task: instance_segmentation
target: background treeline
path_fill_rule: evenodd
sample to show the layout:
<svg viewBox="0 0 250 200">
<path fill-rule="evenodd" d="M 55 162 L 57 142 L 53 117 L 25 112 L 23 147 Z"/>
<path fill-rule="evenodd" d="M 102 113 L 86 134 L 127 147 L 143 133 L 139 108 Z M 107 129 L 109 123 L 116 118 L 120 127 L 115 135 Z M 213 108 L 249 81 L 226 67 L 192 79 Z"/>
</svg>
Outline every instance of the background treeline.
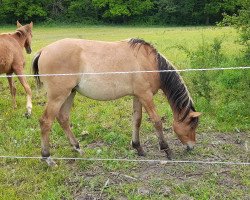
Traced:
<svg viewBox="0 0 250 200">
<path fill-rule="evenodd" d="M 168 24 L 181 25 L 205 25 L 214 24 L 217 22 L 222 20 L 224 13 L 231 15 L 238 12 L 242 7 L 242 2 L 247 1 L 248 0 L 167 0 L 0 0 L 0 24 L 13 24 L 18 19 L 23 22 L 31 20 L 35 22 L 54 22 L 58 21 L 66 23 L 89 23 L 87 24 L 104 23 L 133 24 L 149 24 L 164 25 Z"/>
</svg>

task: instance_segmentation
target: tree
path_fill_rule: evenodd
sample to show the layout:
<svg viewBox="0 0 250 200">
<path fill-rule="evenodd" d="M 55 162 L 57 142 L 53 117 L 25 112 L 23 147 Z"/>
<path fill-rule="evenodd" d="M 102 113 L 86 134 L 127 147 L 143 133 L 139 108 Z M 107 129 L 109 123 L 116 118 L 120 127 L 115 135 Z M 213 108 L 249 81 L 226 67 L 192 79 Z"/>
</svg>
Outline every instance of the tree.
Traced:
<svg viewBox="0 0 250 200">
<path fill-rule="evenodd" d="M 47 12 L 47 19 L 56 20 L 66 20 L 67 17 L 66 14 L 71 1 L 69 0 L 44 0 L 44 6 Z"/>
<path fill-rule="evenodd" d="M 43 2 L 38 0 L 25 0 L 27 1 L 21 0 L 2 0 L 0 3 L 1 8 L 0 13 L 0 21 L 7 23 L 13 23 L 18 19 L 22 21 L 30 21 L 38 19 L 44 20 L 47 15 Z"/>
<path fill-rule="evenodd" d="M 151 9 L 154 3 L 150 0 L 93 0 L 93 4 L 100 9 L 103 9 L 103 13 L 102 17 L 110 20 L 116 22 L 127 22 L 128 19 L 133 17 L 138 16 Z"/>
<path fill-rule="evenodd" d="M 79 22 L 83 21 L 94 22 L 98 20 L 98 12 L 97 8 L 93 5 L 92 0 L 84 0 L 86 1 L 78 0 L 74 0 L 73 2 L 72 0 L 68 8 L 68 15 L 70 19 L 71 22 Z"/>
</svg>

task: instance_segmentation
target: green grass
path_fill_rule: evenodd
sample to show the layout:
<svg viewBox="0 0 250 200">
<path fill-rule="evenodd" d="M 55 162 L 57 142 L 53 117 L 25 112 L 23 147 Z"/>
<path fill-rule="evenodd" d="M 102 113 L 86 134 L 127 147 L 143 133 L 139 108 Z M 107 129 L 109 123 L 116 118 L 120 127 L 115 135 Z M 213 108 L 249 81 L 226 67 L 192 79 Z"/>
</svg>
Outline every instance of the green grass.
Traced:
<svg viewBox="0 0 250 200">
<path fill-rule="evenodd" d="M 57 161 L 58 168 L 50 168 L 38 160 L 0 159 L 0 199 L 81 199 L 93 197 L 107 199 L 224 199 L 247 199 L 249 192 L 249 167 L 243 166 L 175 164 L 126 163 L 110 161 L 106 162 L 76 161 Z M 220 112 L 212 109 L 208 104 L 207 100 L 197 95 L 195 88 L 192 84 L 192 77 L 182 72 L 199 111 L 203 112 L 197 138 L 198 142 L 196 149 L 191 153 L 185 153 L 180 143 L 172 133 L 167 134 L 168 140 L 177 160 L 214 160 L 248 162 L 249 152 L 245 147 L 249 138 L 249 118 L 246 114 L 249 103 L 245 97 L 249 91 L 240 85 L 242 77 L 250 77 L 245 73 L 224 72 L 218 75 L 214 72 L 210 72 L 212 77 L 219 77 L 217 82 L 212 82 L 213 90 L 212 103 Z M 26 73 L 30 74 L 31 61 L 35 53 L 43 47 L 55 41 L 66 37 L 113 41 L 136 37 L 142 38 L 154 44 L 160 52 L 181 69 L 193 67 L 192 61 L 188 55 L 178 47 L 184 46 L 191 52 L 196 52 L 204 40 L 209 44 L 213 43 L 214 38 L 224 38 L 221 48 L 221 53 L 227 58 L 222 66 L 238 66 L 241 61 L 243 47 L 236 43 L 237 37 L 236 30 L 229 28 L 201 27 L 144 27 L 124 27 L 100 26 L 78 27 L 74 26 L 54 27 L 44 27 L 35 25 L 33 35 L 33 53 L 26 56 Z M 130 146 L 132 127 L 131 122 L 132 104 L 131 97 L 126 97 L 115 101 L 105 102 L 93 101 L 77 94 L 71 116 L 74 132 L 85 152 L 84 157 L 89 158 L 95 157 L 102 158 L 126 158 L 139 159 Z M 33 78 L 27 78 L 33 90 L 33 113 L 30 119 L 24 118 L 26 98 L 24 91 L 16 79 L 18 108 L 13 111 L 7 80 L 0 78 L 0 155 L 40 156 L 40 130 L 38 120 L 43 111 L 46 98 L 44 90 L 37 91 Z M 147 115 L 143 113 L 143 121 L 141 133 L 142 140 L 148 154 L 146 159 L 165 159 L 164 154 L 158 151 L 157 140 L 152 126 Z M 51 135 L 51 154 L 56 157 L 78 157 L 79 155 L 73 152 L 60 126 L 55 122 Z M 160 116 L 167 116 L 165 124 L 166 128 L 171 126 L 171 110 L 161 93 L 156 96 L 155 100 Z M 0 33 L 13 31 L 13 27 L 1 27 Z M 109 184 L 105 188 L 104 186 L 108 179 Z M 238 108 L 238 103 L 245 104 Z M 135 179 L 129 178 L 123 175 L 131 176 Z"/>
</svg>

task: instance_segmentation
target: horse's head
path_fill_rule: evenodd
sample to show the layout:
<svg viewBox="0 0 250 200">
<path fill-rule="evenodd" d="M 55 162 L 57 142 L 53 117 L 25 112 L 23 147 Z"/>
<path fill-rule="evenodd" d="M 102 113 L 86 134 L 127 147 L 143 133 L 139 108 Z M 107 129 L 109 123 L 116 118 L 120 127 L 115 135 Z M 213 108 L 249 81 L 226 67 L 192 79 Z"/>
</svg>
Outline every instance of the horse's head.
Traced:
<svg viewBox="0 0 250 200">
<path fill-rule="evenodd" d="M 183 144 L 187 146 L 187 150 L 192 150 L 195 144 L 196 139 L 195 136 L 196 133 L 195 132 L 198 125 L 198 119 L 201 114 L 202 113 L 198 112 L 190 111 L 184 120 L 174 120 L 173 125 L 173 129 L 182 143 Z"/>
<path fill-rule="evenodd" d="M 25 41 L 24 42 L 24 46 L 26 50 L 27 53 L 30 54 L 31 54 L 32 50 L 31 48 L 32 34 L 33 22 L 32 22 L 29 24 L 22 26 L 17 20 L 17 32 L 19 35 L 19 37 L 23 37 Z"/>
</svg>

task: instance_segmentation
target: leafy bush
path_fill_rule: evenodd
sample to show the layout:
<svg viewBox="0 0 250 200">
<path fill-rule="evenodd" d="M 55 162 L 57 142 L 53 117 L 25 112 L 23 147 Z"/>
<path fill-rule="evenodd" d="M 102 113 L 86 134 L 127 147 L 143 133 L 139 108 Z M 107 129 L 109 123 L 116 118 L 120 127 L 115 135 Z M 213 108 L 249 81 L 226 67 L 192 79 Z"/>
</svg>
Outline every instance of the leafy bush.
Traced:
<svg viewBox="0 0 250 200">
<path fill-rule="evenodd" d="M 210 44 L 206 42 L 204 37 L 202 37 L 202 43 L 197 46 L 199 47 L 195 50 L 190 50 L 186 47 L 182 46 L 178 46 L 178 48 L 185 51 L 190 61 L 191 68 L 197 69 L 198 68 L 205 68 L 218 67 L 222 65 L 222 63 L 224 63 L 226 59 L 221 52 L 221 46 L 223 39 L 224 38 L 215 38 L 212 44 Z M 192 72 L 188 74 L 189 78 L 191 81 L 192 88 L 199 97 L 204 97 L 202 98 L 207 99 L 207 103 L 209 103 L 211 98 L 211 93 L 212 89 L 211 82 L 211 78 L 215 78 L 210 76 L 210 74 L 206 71 L 199 71 L 197 72 Z"/>
<path fill-rule="evenodd" d="M 249 70 L 245 71 L 241 70 L 229 70 L 225 71 L 205 71 L 191 72 L 186 74 L 186 79 L 191 90 L 199 111 L 205 112 L 205 119 L 215 123 L 211 125 L 220 130 L 232 130 L 233 128 L 242 129 L 249 129 L 249 123 L 250 97 L 249 92 L 250 88 L 249 79 L 250 75 Z M 177 47 L 187 53 L 187 55 L 190 61 L 190 68 L 204 68 L 223 67 L 228 66 L 233 67 L 231 58 L 225 56 L 222 52 L 222 46 L 224 38 L 215 38 L 212 43 L 206 42 L 203 36 L 201 44 L 194 50 L 190 50 L 186 47 L 182 46 Z M 241 57 L 234 59 L 234 62 L 239 65 L 244 62 Z"/>
<path fill-rule="evenodd" d="M 245 57 L 246 61 L 250 64 L 250 1 L 246 0 L 238 0 L 237 3 L 241 5 L 241 7 L 238 11 L 238 12 L 233 14 L 233 15 L 224 14 L 224 18 L 223 21 L 218 25 L 231 25 L 233 26 L 239 31 L 240 35 L 240 42 L 246 46 L 245 53 Z"/>
</svg>

